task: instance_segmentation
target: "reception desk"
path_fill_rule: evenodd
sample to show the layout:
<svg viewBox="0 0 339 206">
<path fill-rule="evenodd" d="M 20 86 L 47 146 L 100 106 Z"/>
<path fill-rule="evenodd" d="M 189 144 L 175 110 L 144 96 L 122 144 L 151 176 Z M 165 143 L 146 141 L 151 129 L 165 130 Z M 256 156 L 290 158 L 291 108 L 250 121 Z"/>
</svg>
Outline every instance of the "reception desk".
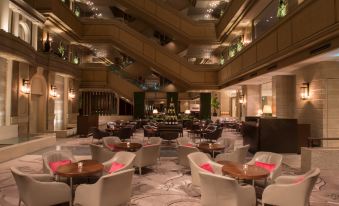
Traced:
<svg viewBox="0 0 339 206">
<path fill-rule="evenodd" d="M 244 140 L 244 144 L 250 144 L 249 152 L 254 153 L 257 151 L 266 151 L 280 153 L 299 153 L 298 128 L 297 119 L 289 119 L 267 118 L 246 118 L 250 121 L 246 121 L 243 123 L 242 132 Z"/>
</svg>

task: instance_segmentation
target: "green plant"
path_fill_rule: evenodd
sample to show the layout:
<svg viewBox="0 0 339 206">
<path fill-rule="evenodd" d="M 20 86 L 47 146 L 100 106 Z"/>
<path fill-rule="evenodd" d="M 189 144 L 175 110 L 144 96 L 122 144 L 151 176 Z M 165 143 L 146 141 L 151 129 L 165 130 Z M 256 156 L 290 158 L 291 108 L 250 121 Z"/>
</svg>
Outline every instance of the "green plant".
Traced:
<svg viewBox="0 0 339 206">
<path fill-rule="evenodd" d="M 220 102 L 219 102 L 217 97 L 215 96 L 214 96 L 211 101 L 211 106 L 213 109 L 213 115 L 216 116 L 217 114 L 217 108 L 218 110 L 220 106 Z"/>
</svg>

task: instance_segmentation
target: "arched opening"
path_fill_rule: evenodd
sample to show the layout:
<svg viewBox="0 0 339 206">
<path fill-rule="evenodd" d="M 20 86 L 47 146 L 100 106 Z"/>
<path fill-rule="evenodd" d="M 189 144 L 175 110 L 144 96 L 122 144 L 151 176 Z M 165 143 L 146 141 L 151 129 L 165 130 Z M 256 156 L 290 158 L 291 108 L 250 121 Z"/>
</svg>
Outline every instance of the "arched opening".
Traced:
<svg viewBox="0 0 339 206">
<path fill-rule="evenodd" d="M 19 38 L 27 42 L 27 43 L 31 43 L 29 42 L 30 40 L 30 29 L 26 22 L 21 21 L 19 24 Z"/>
<path fill-rule="evenodd" d="M 46 131 L 46 120 L 47 120 L 46 116 L 47 92 L 47 84 L 45 79 L 39 72 L 33 76 L 31 80 L 31 93 L 29 121 L 29 130 L 30 134 L 39 133 Z"/>
</svg>

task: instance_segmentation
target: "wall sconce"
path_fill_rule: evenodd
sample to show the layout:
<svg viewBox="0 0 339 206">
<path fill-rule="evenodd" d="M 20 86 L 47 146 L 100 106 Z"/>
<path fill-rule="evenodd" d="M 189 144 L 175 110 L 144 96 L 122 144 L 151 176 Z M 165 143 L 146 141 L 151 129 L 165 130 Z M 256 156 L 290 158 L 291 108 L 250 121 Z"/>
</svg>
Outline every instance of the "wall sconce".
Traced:
<svg viewBox="0 0 339 206">
<path fill-rule="evenodd" d="M 245 100 L 244 95 L 240 94 L 239 97 L 239 102 L 240 104 L 244 104 L 245 102 Z"/>
<path fill-rule="evenodd" d="M 21 91 L 25 94 L 30 94 L 31 90 L 31 88 L 30 81 L 25 79 L 23 79 L 23 84 L 21 88 Z"/>
<path fill-rule="evenodd" d="M 70 99 L 74 99 L 75 97 L 75 93 L 74 89 L 71 88 L 69 91 L 69 95 L 68 93 Z"/>
<path fill-rule="evenodd" d="M 56 98 L 60 96 L 57 92 L 57 87 L 55 85 L 51 85 L 51 89 L 50 93 L 51 97 Z"/>
<path fill-rule="evenodd" d="M 309 89 L 309 83 L 303 83 L 301 87 L 300 88 L 301 92 L 300 90 L 301 94 L 300 92 L 301 98 L 302 100 L 306 100 L 310 98 Z"/>
</svg>

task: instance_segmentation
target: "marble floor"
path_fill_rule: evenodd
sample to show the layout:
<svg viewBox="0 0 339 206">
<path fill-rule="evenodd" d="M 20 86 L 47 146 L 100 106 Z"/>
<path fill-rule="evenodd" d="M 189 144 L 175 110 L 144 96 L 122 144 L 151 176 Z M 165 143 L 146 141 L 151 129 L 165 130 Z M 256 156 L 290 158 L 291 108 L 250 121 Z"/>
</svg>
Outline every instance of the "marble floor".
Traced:
<svg viewBox="0 0 339 206">
<path fill-rule="evenodd" d="M 145 168 L 142 175 L 135 174 L 133 178 L 132 195 L 130 205 L 139 206 L 196 206 L 200 205 L 200 197 L 196 190 L 191 187 L 191 178 L 189 172 L 177 164 L 176 151 L 174 148 L 163 147 L 161 151 L 161 159 L 156 167 Z M 33 173 L 42 173 L 42 163 L 41 154 L 48 151 L 56 149 L 54 147 L 50 147 L 31 154 L 20 157 L 0 164 L 0 206 L 13 206 L 18 204 L 18 196 L 17 189 L 9 168 L 15 166 L 24 172 Z M 339 171 L 322 171 L 311 196 L 311 206 L 325 206 L 339 205 Z M 57 143 L 64 149 L 70 150 L 78 160 L 90 158 L 89 144 L 93 141 L 89 138 L 80 138 L 74 137 L 66 139 L 59 139 Z M 283 174 L 299 174 L 300 162 L 300 156 L 296 154 L 284 154 L 283 169 Z M 237 145 L 242 144 L 242 139 L 238 134 L 226 131 L 222 135 L 234 139 Z M 142 141 L 142 131 L 138 131 L 133 137 L 134 141 Z M 184 136 L 188 135 L 184 132 Z"/>
</svg>

